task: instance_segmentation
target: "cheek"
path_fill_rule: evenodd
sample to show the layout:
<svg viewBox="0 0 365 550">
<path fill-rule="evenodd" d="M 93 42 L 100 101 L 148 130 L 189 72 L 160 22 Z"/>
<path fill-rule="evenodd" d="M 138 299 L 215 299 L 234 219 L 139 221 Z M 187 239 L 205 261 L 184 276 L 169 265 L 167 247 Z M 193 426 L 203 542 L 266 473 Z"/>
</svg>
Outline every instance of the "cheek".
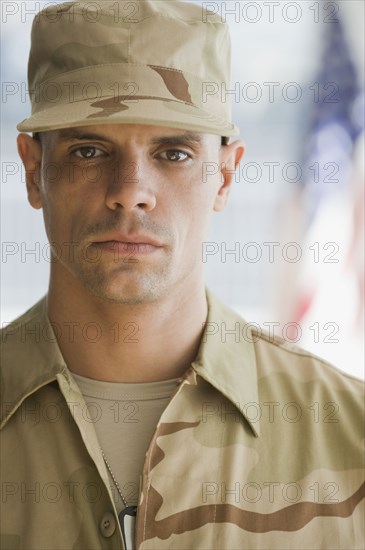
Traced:
<svg viewBox="0 0 365 550">
<path fill-rule="evenodd" d="M 203 242 L 207 236 L 218 187 L 216 178 L 211 177 L 204 183 L 200 180 L 194 178 L 187 187 L 187 191 L 178 200 L 174 199 L 174 207 L 172 212 L 170 212 L 170 218 L 172 222 L 177 228 L 182 244 L 184 241 L 187 248 L 200 250 Z"/>
<path fill-rule="evenodd" d="M 45 229 L 48 237 L 50 241 L 65 242 L 73 240 L 73 220 L 78 219 L 77 213 L 75 213 L 75 201 L 65 193 L 61 192 L 61 186 L 55 184 L 55 182 L 48 182 L 42 188 L 42 206 Z"/>
<path fill-rule="evenodd" d="M 83 179 L 81 171 L 72 166 L 63 166 L 59 163 L 51 162 L 43 168 L 41 188 L 43 210 L 45 222 L 52 231 L 64 230 L 69 235 L 91 217 L 97 214 L 98 205 L 102 204 L 102 189 L 103 183 L 100 179 L 96 170 L 91 165 L 88 170 L 89 180 Z"/>
</svg>

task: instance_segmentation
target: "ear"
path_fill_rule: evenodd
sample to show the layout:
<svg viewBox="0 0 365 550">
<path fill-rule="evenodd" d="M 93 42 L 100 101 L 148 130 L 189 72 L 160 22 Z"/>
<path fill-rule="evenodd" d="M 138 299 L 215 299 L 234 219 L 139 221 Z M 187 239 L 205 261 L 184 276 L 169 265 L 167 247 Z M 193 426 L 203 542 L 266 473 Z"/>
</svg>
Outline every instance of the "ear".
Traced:
<svg viewBox="0 0 365 550">
<path fill-rule="evenodd" d="M 19 156 L 20 156 L 26 171 L 26 183 L 28 195 L 28 200 L 32 207 L 36 209 L 42 208 L 42 204 L 40 188 L 40 168 L 42 151 L 40 142 L 27 134 L 18 134 L 17 143 Z"/>
<path fill-rule="evenodd" d="M 218 212 L 223 210 L 226 206 L 229 194 L 236 170 L 244 154 L 245 148 L 243 141 L 236 141 L 231 144 L 221 146 L 221 166 L 222 182 L 215 200 L 214 207 L 214 211 Z"/>
</svg>

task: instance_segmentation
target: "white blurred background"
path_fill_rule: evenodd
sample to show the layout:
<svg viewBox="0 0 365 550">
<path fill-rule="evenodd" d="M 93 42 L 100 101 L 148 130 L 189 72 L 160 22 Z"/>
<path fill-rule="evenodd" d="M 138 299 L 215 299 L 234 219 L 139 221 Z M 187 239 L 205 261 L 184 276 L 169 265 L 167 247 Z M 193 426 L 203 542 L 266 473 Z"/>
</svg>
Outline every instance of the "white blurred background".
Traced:
<svg viewBox="0 0 365 550">
<path fill-rule="evenodd" d="M 303 0 L 295 2 L 261 1 L 197 2 L 222 15 L 231 27 L 233 56 L 232 93 L 234 119 L 246 144 L 246 152 L 226 211 L 213 217 L 211 233 L 202 253 L 206 268 L 208 286 L 246 319 L 323 357 L 350 374 L 364 377 L 364 237 L 364 4 L 362 0 L 319 1 Z M 49 273 L 48 249 L 41 212 L 34 210 L 27 204 L 24 175 L 16 151 L 16 123 L 28 116 L 30 109 L 25 83 L 33 15 L 45 6 L 61 2 L 29 1 L 1 1 L 1 78 L 2 82 L 1 121 L 1 235 L 2 245 L 1 268 L 1 323 L 7 324 L 46 293 Z"/>
</svg>

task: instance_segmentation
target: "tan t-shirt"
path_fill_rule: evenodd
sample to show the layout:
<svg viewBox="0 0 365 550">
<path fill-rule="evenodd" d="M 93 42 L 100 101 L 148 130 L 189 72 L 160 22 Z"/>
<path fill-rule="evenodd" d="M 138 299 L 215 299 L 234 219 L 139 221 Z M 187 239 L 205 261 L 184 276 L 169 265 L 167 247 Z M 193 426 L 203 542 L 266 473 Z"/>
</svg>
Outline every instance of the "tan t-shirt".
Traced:
<svg viewBox="0 0 365 550">
<path fill-rule="evenodd" d="M 102 449 L 124 496 L 129 506 L 138 504 L 138 499 L 140 481 L 145 455 L 160 417 L 167 405 L 179 382 L 179 379 L 145 383 L 117 383 L 100 381 L 73 374 L 87 405 L 87 410 L 85 414 L 94 425 Z M 109 472 L 110 486 L 118 513 L 125 507 Z"/>
</svg>

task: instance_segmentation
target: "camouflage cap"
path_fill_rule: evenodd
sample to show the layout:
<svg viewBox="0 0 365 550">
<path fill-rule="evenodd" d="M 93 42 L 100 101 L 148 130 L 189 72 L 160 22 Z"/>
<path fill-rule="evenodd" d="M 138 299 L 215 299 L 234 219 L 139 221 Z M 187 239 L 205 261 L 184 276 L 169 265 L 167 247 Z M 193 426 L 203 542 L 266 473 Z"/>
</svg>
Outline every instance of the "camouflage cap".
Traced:
<svg viewBox="0 0 365 550">
<path fill-rule="evenodd" d="M 229 99 L 222 101 L 222 90 L 230 86 L 230 40 L 228 28 L 221 18 L 199 5 L 173 0 L 127 0 L 90 2 L 81 0 L 47 7 L 36 16 L 32 28 L 32 40 L 28 70 L 28 77 L 32 109 L 31 116 L 17 125 L 18 131 L 35 132 L 94 124 L 127 123 L 150 124 L 193 130 L 225 136 L 238 135 L 238 129 L 231 121 L 231 104 Z"/>
</svg>

